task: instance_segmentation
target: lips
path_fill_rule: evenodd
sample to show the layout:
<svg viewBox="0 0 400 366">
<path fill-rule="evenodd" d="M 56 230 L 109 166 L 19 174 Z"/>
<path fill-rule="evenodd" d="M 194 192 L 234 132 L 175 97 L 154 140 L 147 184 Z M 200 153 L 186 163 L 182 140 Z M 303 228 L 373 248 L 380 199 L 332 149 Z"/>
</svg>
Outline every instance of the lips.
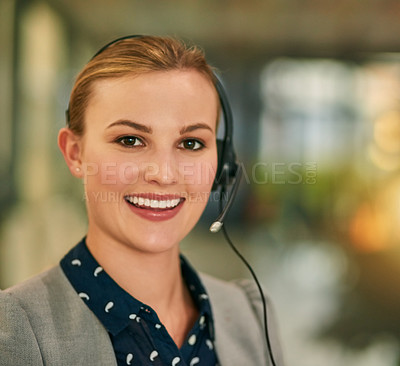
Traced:
<svg viewBox="0 0 400 366">
<path fill-rule="evenodd" d="M 148 193 L 149 194 L 134 194 L 125 196 L 124 198 L 132 212 L 146 219 L 153 221 L 167 220 L 173 217 L 178 213 L 184 202 L 185 198 L 179 196 L 173 195 L 152 194 Z"/>
</svg>

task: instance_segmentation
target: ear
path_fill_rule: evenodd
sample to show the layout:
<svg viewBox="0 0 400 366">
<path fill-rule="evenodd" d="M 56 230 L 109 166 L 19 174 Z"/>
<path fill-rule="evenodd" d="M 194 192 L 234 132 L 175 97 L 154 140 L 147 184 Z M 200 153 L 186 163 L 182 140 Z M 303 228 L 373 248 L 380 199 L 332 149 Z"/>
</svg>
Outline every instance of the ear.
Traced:
<svg viewBox="0 0 400 366">
<path fill-rule="evenodd" d="M 82 147 L 82 138 L 76 135 L 73 131 L 68 128 L 63 128 L 59 131 L 58 138 L 58 145 L 64 157 L 66 163 L 70 170 L 71 174 L 78 178 L 83 178 L 83 173 L 81 157 Z"/>
</svg>

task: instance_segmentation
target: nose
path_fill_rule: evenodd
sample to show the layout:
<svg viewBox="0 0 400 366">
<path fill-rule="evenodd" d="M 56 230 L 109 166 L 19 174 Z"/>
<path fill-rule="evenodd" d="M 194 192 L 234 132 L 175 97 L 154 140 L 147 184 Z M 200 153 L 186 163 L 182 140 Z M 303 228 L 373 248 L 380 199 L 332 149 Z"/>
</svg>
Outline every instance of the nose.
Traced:
<svg viewBox="0 0 400 366">
<path fill-rule="evenodd" d="M 160 185 L 169 185 L 178 183 L 179 174 L 178 163 L 173 155 L 173 154 L 160 151 L 153 155 L 151 161 L 145 164 L 144 171 L 144 180 L 148 183 Z"/>
</svg>

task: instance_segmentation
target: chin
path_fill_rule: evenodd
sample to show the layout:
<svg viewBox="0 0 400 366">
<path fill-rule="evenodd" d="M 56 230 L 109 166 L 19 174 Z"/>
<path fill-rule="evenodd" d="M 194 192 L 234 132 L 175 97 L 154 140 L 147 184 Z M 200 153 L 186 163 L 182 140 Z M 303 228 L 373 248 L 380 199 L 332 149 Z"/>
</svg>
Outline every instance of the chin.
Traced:
<svg viewBox="0 0 400 366">
<path fill-rule="evenodd" d="M 121 245 L 141 253 L 163 253 L 169 251 L 179 251 L 179 244 L 189 233 L 197 223 L 205 207 L 204 203 L 193 205 L 186 202 L 179 206 L 178 211 L 175 215 L 168 219 L 156 220 L 150 215 L 138 214 L 139 209 L 124 201 L 118 203 L 119 209 L 116 205 L 104 206 L 93 205 L 89 209 L 89 220 L 92 236 L 96 238 L 97 246 L 107 246 L 107 243 L 114 242 L 117 246 Z"/>
<path fill-rule="evenodd" d="M 187 226 L 179 220 L 172 220 L 175 222 L 165 222 L 150 223 L 139 219 L 120 222 L 113 225 L 107 225 L 108 229 L 103 230 L 108 239 L 98 241 L 101 243 L 113 242 L 118 246 L 133 250 L 132 252 L 153 254 L 162 253 L 169 251 L 178 251 L 180 242 L 188 233 L 193 225 Z"/>
</svg>

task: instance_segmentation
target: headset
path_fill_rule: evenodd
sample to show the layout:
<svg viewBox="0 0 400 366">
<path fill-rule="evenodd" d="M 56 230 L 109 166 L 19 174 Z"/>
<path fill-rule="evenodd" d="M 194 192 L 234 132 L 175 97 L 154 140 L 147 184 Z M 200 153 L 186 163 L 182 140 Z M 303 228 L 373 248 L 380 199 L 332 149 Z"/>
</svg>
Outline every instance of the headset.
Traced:
<svg viewBox="0 0 400 366">
<path fill-rule="evenodd" d="M 209 229 L 211 233 L 217 233 L 222 229 L 225 238 L 233 250 L 239 257 L 250 271 L 255 281 L 259 291 L 263 306 L 264 324 L 264 328 L 267 346 L 272 365 L 277 366 L 273 354 L 268 329 L 266 302 L 264 294 L 261 286 L 254 271 L 250 265 L 233 244 L 229 237 L 224 225 L 224 219 L 232 205 L 237 194 L 242 173 L 242 168 L 237 159 L 233 144 L 233 116 L 231 107 L 226 93 L 222 83 L 218 76 L 214 72 L 215 80 L 215 85 L 218 95 L 221 107 L 224 124 L 224 134 L 222 139 L 217 139 L 218 166 L 212 188 L 212 191 L 220 191 L 221 197 L 224 197 L 228 187 L 231 187 L 229 196 L 224 207 L 222 198 L 220 201 L 220 214 L 212 224 Z M 105 45 L 97 51 L 91 59 L 92 60 L 115 43 L 128 39 L 146 37 L 143 35 L 127 35 L 113 40 Z M 69 110 L 69 104 L 66 113 L 67 126 L 70 121 Z"/>
</svg>

